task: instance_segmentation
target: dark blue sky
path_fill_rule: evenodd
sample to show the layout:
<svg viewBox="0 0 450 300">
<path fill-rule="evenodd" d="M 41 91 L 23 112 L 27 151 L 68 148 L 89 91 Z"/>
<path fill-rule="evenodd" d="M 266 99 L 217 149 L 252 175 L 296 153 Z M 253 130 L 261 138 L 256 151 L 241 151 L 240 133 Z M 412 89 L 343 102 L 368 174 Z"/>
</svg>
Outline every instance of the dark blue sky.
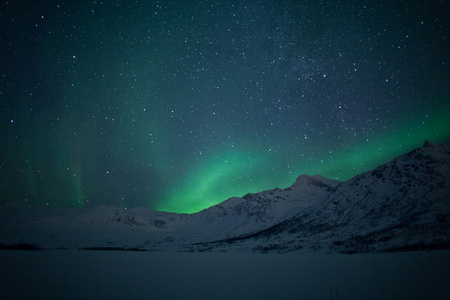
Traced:
<svg viewBox="0 0 450 300">
<path fill-rule="evenodd" d="M 444 1 L 392 1 L 388 2 L 305 1 L 80 1 L 76 4 L 54 1 L 10 1 L 0 7 L 0 102 L 0 200 L 63 206 L 76 206 L 106 204 L 124 207 L 144 206 L 160 210 L 193 212 L 225 200 L 229 197 L 292 184 L 299 174 L 318 174 L 335 179 L 345 180 L 422 144 L 425 139 L 438 143 L 447 142 L 450 136 L 449 77 L 449 4 Z"/>
</svg>

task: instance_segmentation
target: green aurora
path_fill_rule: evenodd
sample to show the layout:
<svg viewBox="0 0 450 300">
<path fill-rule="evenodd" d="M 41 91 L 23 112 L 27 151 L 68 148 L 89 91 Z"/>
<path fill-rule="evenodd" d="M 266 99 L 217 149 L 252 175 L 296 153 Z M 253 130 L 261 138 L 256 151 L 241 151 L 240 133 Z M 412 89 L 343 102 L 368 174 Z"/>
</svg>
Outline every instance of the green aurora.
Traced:
<svg viewBox="0 0 450 300">
<path fill-rule="evenodd" d="M 275 188 L 287 188 L 302 174 L 319 174 L 330 179 L 347 180 L 422 145 L 426 139 L 437 144 L 450 144 L 450 54 L 448 4 L 441 1 L 343 4 L 328 2 L 268 1 L 256 2 L 176 1 L 91 1 L 80 4 L 33 1 L 8 1 L 0 12 L 0 202 L 67 207 L 110 205 L 121 207 L 146 207 L 157 210 L 184 213 L 194 213 L 233 197 Z"/>
<path fill-rule="evenodd" d="M 308 158 L 301 154 L 291 153 L 293 159 L 288 161 L 283 157 L 278 157 L 269 153 L 261 153 L 234 149 L 207 160 L 191 173 L 186 175 L 160 200 L 160 204 L 153 208 L 157 210 L 182 213 L 193 213 L 217 204 L 231 197 L 241 197 L 248 193 L 253 193 L 278 187 L 285 188 L 293 184 L 298 176 L 302 174 L 314 175 L 318 174 L 327 178 L 344 181 L 389 161 L 396 157 L 422 145 L 426 138 L 435 144 L 446 143 L 450 140 L 450 116 L 444 111 L 439 111 L 435 115 L 427 117 L 425 121 L 419 120 L 404 124 L 404 129 L 392 131 L 381 138 L 365 141 L 334 153 L 331 148 L 321 149 L 314 159 Z M 411 131 L 412 127 L 416 131 Z"/>
</svg>

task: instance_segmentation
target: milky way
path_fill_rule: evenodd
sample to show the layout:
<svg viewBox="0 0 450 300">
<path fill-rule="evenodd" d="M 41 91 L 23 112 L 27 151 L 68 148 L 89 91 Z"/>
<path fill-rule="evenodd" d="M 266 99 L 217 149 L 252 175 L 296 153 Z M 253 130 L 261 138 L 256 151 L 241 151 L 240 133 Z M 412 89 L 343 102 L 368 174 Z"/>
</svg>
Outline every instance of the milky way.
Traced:
<svg viewBox="0 0 450 300">
<path fill-rule="evenodd" d="M 446 143 L 450 140 L 449 59 L 449 4 L 445 1 L 357 1 L 353 4 L 341 1 L 85 1 L 78 5 L 56 1 L 11 1 L 1 6 L 0 111 L 0 200 L 58 206 L 113 205 L 121 207 L 143 206 L 158 210 L 191 213 L 221 202 L 233 196 L 291 185 L 299 174 L 320 174 L 331 179 L 346 180 L 421 145 L 427 139 L 434 143 Z"/>
</svg>

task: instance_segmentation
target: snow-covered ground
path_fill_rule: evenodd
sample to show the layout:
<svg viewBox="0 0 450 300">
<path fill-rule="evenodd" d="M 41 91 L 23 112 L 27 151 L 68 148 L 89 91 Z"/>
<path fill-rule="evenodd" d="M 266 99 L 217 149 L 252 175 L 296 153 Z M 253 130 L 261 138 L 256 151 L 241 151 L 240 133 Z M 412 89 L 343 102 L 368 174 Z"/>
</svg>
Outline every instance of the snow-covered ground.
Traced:
<svg viewBox="0 0 450 300">
<path fill-rule="evenodd" d="M 294 253 L 282 254 L 228 253 L 197 253 L 109 251 L 56 250 L 50 251 L 20 251 L 0 250 L 0 299 L 450 299 L 450 251 L 444 251 L 346 255 L 338 254 L 308 254 Z"/>
</svg>

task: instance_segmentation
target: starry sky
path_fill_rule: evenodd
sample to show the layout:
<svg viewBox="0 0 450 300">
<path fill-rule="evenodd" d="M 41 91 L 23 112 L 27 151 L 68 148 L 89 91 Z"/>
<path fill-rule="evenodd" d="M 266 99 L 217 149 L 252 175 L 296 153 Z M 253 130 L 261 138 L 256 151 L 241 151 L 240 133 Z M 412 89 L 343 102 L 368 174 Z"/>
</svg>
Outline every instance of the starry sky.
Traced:
<svg viewBox="0 0 450 300">
<path fill-rule="evenodd" d="M 300 174 L 319 174 L 331 179 L 346 180 L 421 145 L 427 138 L 433 143 L 450 143 L 449 36 L 450 13 L 448 1 L 134 1 L 16 1 L 2 2 L 0 13 L 0 200 L 51 206 L 78 207 L 97 205 L 115 205 L 123 208 L 140 206 L 164 211 L 192 213 L 219 203 L 233 196 L 291 185 Z"/>
</svg>

